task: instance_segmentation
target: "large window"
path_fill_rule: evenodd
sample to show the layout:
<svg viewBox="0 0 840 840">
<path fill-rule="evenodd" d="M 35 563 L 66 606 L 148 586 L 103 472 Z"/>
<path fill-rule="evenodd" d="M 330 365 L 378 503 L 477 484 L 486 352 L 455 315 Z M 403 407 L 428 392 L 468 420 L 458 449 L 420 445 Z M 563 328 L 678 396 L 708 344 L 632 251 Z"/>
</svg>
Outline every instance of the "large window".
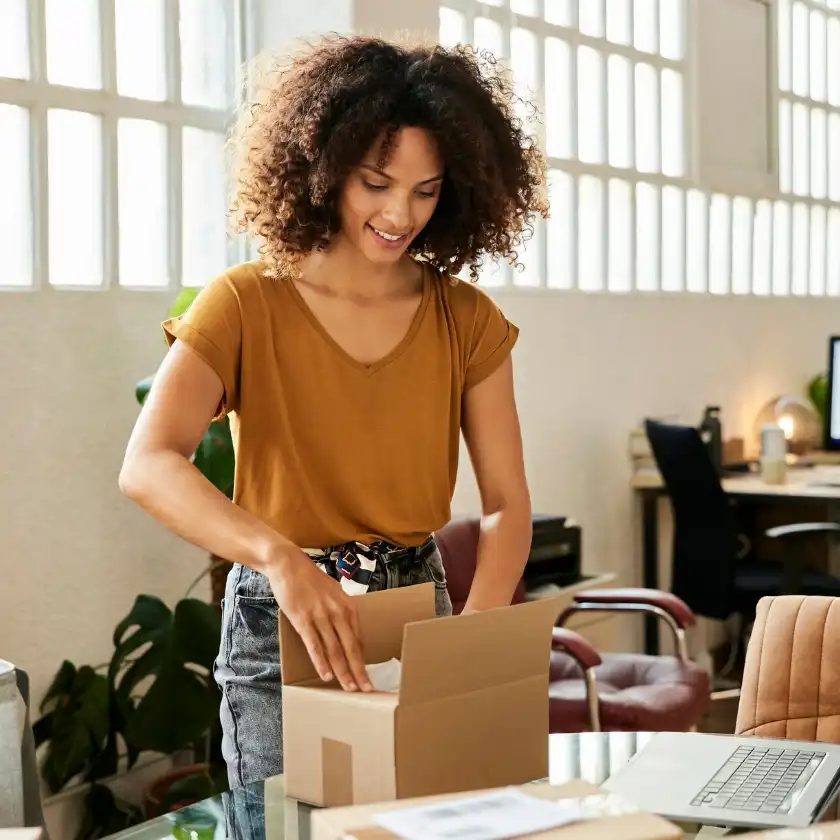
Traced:
<svg viewBox="0 0 840 840">
<path fill-rule="evenodd" d="M 519 90 L 535 100 L 544 118 L 533 127 L 549 159 L 552 220 L 537 227 L 523 254 L 524 271 L 488 264 L 481 281 L 488 286 L 512 285 L 617 292 L 708 292 L 717 294 L 840 295 L 840 0 L 779 0 L 777 12 L 779 91 L 771 90 L 772 101 L 779 100 L 778 153 L 779 189 L 765 187 L 746 195 L 708 190 L 693 175 L 691 148 L 695 104 L 687 93 L 692 87 L 690 55 L 698 22 L 689 20 L 688 0 L 447 0 L 440 10 L 440 36 L 442 43 L 470 42 L 493 53 L 509 67 Z M 756 9 L 770 7 L 754 0 Z"/>
<path fill-rule="evenodd" d="M 100 288 L 114 286 L 153 288 L 200 285 L 230 262 L 233 248 L 226 234 L 225 132 L 235 97 L 236 67 L 242 59 L 242 0 L 1 0 L 0 5 L 0 272 L 0 288 Z"/>
</svg>

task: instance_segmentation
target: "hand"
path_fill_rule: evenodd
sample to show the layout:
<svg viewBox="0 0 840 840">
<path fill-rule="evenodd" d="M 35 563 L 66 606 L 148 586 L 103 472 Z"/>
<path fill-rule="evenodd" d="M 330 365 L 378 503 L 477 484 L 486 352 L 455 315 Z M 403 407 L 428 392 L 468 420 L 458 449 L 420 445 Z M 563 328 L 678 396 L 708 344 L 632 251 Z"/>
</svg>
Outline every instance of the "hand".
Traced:
<svg viewBox="0 0 840 840">
<path fill-rule="evenodd" d="M 371 691 L 373 687 L 367 675 L 360 639 L 360 629 L 357 609 L 353 598 L 342 590 L 339 583 L 322 572 L 306 554 L 295 546 L 282 546 L 268 563 L 265 571 L 279 607 L 302 638 L 312 661 L 320 677 L 327 682 L 335 676 L 346 691 Z"/>
</svg>

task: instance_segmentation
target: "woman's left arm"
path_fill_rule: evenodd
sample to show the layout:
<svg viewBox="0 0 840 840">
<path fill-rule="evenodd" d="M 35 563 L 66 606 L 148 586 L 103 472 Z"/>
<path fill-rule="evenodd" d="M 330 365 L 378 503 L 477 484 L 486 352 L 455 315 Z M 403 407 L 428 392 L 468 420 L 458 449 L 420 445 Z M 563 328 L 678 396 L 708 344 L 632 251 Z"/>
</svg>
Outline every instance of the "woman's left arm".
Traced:
<svg viewBox="0 0 840 840">
<path fill-rule="evenodd" d="M 464 612 L 470 612 L 508 605 L 519 582 L 530 550 L 532 535 L 531 503 L 525 472 L 520 427 L 514 392 L 512 359 L 508 357 L 493 373 L 467 390 L 463 399 L 462 429 L 477 480 L 481 501 L 482 513 L 476 572 Z"/>
</svg>

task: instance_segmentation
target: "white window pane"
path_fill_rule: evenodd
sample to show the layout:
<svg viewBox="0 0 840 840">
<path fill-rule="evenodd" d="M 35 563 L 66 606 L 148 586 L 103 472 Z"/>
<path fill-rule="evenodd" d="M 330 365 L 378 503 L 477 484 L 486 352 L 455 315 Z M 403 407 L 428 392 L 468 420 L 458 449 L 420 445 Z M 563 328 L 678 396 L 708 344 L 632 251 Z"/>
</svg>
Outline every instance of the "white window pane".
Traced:
<svg viewBox="0 0 840 840">
<path fill-rule="evenodd" d="M 810 271 L 809 290 L 811 295 L 820 296 L 825 295 L 826 283 L 826 235 L 827 221 L 826 208 L 820 205 L 815 205 L 811 208 L 810 251 L 809 267 Z"/>
<path fill-rule="evenodd" d="M 660 167 L 659 160 L 659 149 L 660 133 L 658 75 L 653 66 L 646 64 L 637 64 L 635 70 L 635 101 L 636 121 L 635 132 L 636 166 L 639 171 L 650 173 L 658 172 Z"/>
<path fill-rule="evenodd" d="M 683 77 L 681 73 L 668 69 L 663 69 L 661 77 L 662 137 L 662 172 L 666 175 L 674 177 L 682 176 L 685 170 L 684 161 L 684 122 Z"/>
<path fill-rule="evenodd" d="M 792 261 L 791 290 L 794 295 L 806 295 L 808 291 L 810 244 L 809 210 L 806 205 L 797 202 L 793 209 L 792 232 Z"/>
<path fill-rule="evenodd" d="M 605 89 L 605 70 L 603 57 L 600 52 L 587 46 L 579 46 L 578 51 L 578 156 L 581 161 L 592 163 L 602 163 L 605 159 L 605 131 L 603 110 Z"/>
<path fill-rule="evenodd" d="M 547 256 L 548 268 L 547 285 L 552 288 L 569 289 L 573 287 L 575 243 L 573 232 L 573 223 L 575 218 L 574 183 L 572 176 L 564 171 L 552 170 L 548 174 L 549 200 L 551 213 L 547 225 Z"/>
<path fill-rule="evenodd" d="M 773 209 L 773 228 L 772 232 L 773 254 L 772 279 L 772 294 L 782 296 L 789 294 L 790 284 L 790 278 L 791 232 L 790 205 L 783 201 L 775 201 Z"/>
<path fill-rule="evenodd" d="M 164 0 L 116 0 L 115 8 L 116 24 L 117 90 L 122 95 L 151 100 L 162 100 L 166 98 Z"/>
<path fill-rule="evenodd" d="M 661 53 L 664 57 L 678 61 L 684 57 L 685 4 L 684 0 L 660 0 L 659 15 Z"/>
<path fill-rule="evenodd" d="M 827 169 L 828 165 L 827 152 L 827 124 L 825 111 L 815 108 L 811 113 L 811 144 L 810 155 L 811 195 L 816 198 L 824 198 L 827 193 Z"/>
<path fill-rule="evenodd" d="M 458 11 L 442 6 L 439 10 L 439 39 L 441 44 L 445 46 L 454 46 L 467 40 L 466 35 L 466 20 L 464 14 Z"/>
<path fill-rule="evenodd" d="M 523 101 L 514 103 L 517 115 L 524 122 L 525 130 L 532 134 L 536 132 L 537 125 L 533 108 L 529 108 L 527 104 L 534 101 L 539 84 L 537 64 L 537 41 L 534 33 L 526 29 L 516 27 L 511 30 L 511 63 L 516 95 Z"/>
<path fill-rule="evenodd" d="M 604 6 L 604 0 L 580 0 L 579 7 L 579 28 L 582 33 L 595 37 L 603 37 L 605 33 Z"/>
<path fill-rule="evenodd" d="M 0 275 L 0 286 L 30 286 L 33 281 L 32 243 L 32 213 L 30 179 L 30 161 L 29 142 L 30 136 L 29 113 L 26 109 L 6 104 L 0 104 L 0 195 L 3 199 L 0 203 L 0 252 L 3 256 L 3 266 Z"/>
<path fill-rule="evenodd" d="M 634 45 L 639 50 L 650 53 L 656 53 L 659 49 L 659 30 L 657 16 L 657 0 L 635 0 L 634 9 Z"/>
<path fill-rule="evenodd" d="M 606 0 L 606 36 L 611 42 L 627 45 L 631 45 L 633 41 L 632 18 L 631 12 L 633 0 Z"/>
<path fill-rule="evenodd" d="M 47 74 L 50 82 L 58 84 L 82 88 L 101 88 L 101 58 L 99 4 L 98 0 L 45 0 L 47 48 Z"/>
<path fill-rule="evenodd" d="M 592 176 L 583 176 L 579 179 L 578 236 L 578 287 L 586 291 L 600 291 L 604 289 L 604 186 L 601 180 Z"/>
<path fill-rule="evenodd" d="M 793 50 L 791 58 L 792 62 L 792 90 L 798 95 L 807 96 L 809 91 L 809 76 L 810 72 L 809 49 L 809 32 L 810 28 L 808 8 L 801 2 L 793 2 Z"/>
<path fill-rule="evenodd" d="M 119 224 L 119 280 L 122 285 L 141 286 L 163 286 L 169 282 L 167 236 L 168 232 L 167 205 L 167 133 L 164 124 L 144 120 L 124 119 L 118 122 L 118 202 Z"/>
<path fill-rule="evenodd" d="M 513 282 L 515 286 L 536 287 L 544 284 L 543 269 L 543 263 L 545 232 L 545 223 L 540 217 L 532 222 L 533 232 L 527 231 L 524 235 L 522 244 L 518 250 L 518 262 L 522 265 L 513 272 Z"/>
<path fill-rule="evenodd" d="M 682 189 L 667 185 L 662 191 L 662 279 L 661 286 L 664 291 L 682 291 L 685 286 L 685 195 Z"/>
<path fill-rule="evenodd" d="M 571 26 L 572 22 L 572 4 L 576 0 L 544 0 L 545 4 L 545 20 L 550 23 L 563 26 Z"/>
<path fill-rule="evenodd" d="M 705 194 L 697 190 L 689 190 L 687 194 L 686 211 L 686 260 L 687 268 L 686 289 L 691 292 L 705 292 L 708 287 L 708 200 Z"/>
<path fill-rule="evenodd" d="M 636 189 L 636 289 L 643 291 L 656 291 L 659 287 L 659 269 L 658 265 L 659 243 L 659 193 L 657 187 L 644 183 L 638 183 Z"/>
<path fill-rule="evenodd" d="M 55 285 L 96 286 L 103 284 L 103 196 L 102 179 L 103 159 L 101 119 L 94 115 L 77 111 L 51 110 L 48 114 L 49 256 L 50 282 Z"/>
<path fill-rule="evenodd" d="M 810 188 L 810 169 L 809 165 L 810 149 L 810 121 L 807 106 L 796 102 L 793 106 L 793 192 L 798 195 L 808 195 Z"/>
<path fill-rule="evenodd" d="M 751 200 L 742 197 L 738 197 L 733 200 L 732 209 L 732 291 L 736 294 L 749 294 L 752 287 L 752 279 L 753 205 Z"/>
<path fill-rule="evenodd" d="M 488 288 L 499 288 L 508 285 L 510 274 L 510 267 L 507 262 L 491 260 L 485 256 L 482 259 L 479 268 L 479 277 L 478 281 L 481 286 Z"/>
<path fill-rule="evenodd" d="M 514 13 L 527 16 L 536 17 L 539 11 L 537 0 L 511 0 L 511 9 Z"/>
<path fill-rule="evenodd" d="M 27 0 L 0 0 L 0 77 L 27 78 L 29 74 L 29 52 L 28 45 Z"/>
<path fill-rule="evenodd" d="M 501 25 L 492 19 L 481 17 L 477 17 L 474 21 L 474 43 L 478 51 L 487 51 L 494 57 L 498 59 L 504 57 L 505 53 L 503 41 L 503 33 Z"/>
<path fill-rule="evenodd" d="M 561 158 L 570 158 L 573 154 L 574 129 L 572 115 L 571 79 L 572 75 L 572 51 L 567 42 L 554 38 L 548 38 L 545 43 L 546 83 L 545 120 L 547 153 L 550 157 Z"/>
<path fill-rule="evenodd" d="M 826 97 L 827 69 L 826 40 L 826 20 L 823 13 L 813 9 L 810 14 L 810 39 L 809 43 L 810 71 L 810 92 L 811 98 L 820 101 L 825 101 Z"/>
<path fill-rule="evenodd" d="M 826 293 L 831 296 L 840 296 L 840 210 L 831 207 L 828 212 L 827 255 L 827 272 Z"/>
<path fill-rule="evenodd" d="M 609 254 L 608 287 L 610 291 L 625 292 L 632 290 L 633 286 L 633 215 L 632 186 L 629 182 L 619 179 L 611 179 L 609 183 L 609 230 L 608 234 Z"/>
<path fill-rule="evenodd" d="M 827 99 L 833 105 L 840 105 L 840 19 L 833 17 L 828 20 L 827 27 L 827 53 L 829 68 L 827 83 Z"/>
<path fill-rule="evenodd" d="M 784 91 L 791 91 L 791 16 L 792 12 L 790 0 L 777 0 L 778 38 L 778 62 L 779 84 L 780 89 Z"/>
<path fill-rule="evenodd" d="M 729 197 L 719 194 L 711 196 L 709 214 L 709 290 L 714 294 L 727 294 L 730 290 L 731 229 L 731 205 Z"/>
<path fill-rule="evenodd" d="M 792 126 L 791 105 L 789 100 L 781 99 L 779 105 L 778 147 L 779 161 L 779 183 L 781 192 L 788 193 L 792 191 Z"/>
<path fill-rule="evenodd" d="M 634 83 L 632 65 L 629 59 L 619 55 L 611 55 L 608 59 L 608 123 L 609 165 L 620 168 L 632 168 L 634 163 L 633 146 L 633 113 L 632 108 Z"/>
<path fill-rule="evenodd" d="M 183 285 L 202 285 L 225 268 L 227 261 L 226 188 L 224 144 L 224 134 L 189 128 L 184 128 L 183 134 Z"/>
<path fill-rule="evenodd" d="M 756 206 L 755 221 L 753 239 L 753 283 L 752 290 L 755 295 L 769 295 L 771 291 L 772 263 L 772 246 L 773 208 L 771 202 L 767 200 L 760 200 Z"/>
<path fill-rule="evenodd" d="M 221 109 L 229 107 L 233 101 L 234 61 L 232 53 L 233 37 L 233 0 L 180 0 L 181 85 L 182 100 L 189 104 Z"/>
<path fill-rule="evenodd" d="M 833 113 L 828 116 L 828 126 L 829 130 L 828 139 L 829 174 L 829 198 L 833 201 L 840 201 L 840 115 Z"/>
</svg>

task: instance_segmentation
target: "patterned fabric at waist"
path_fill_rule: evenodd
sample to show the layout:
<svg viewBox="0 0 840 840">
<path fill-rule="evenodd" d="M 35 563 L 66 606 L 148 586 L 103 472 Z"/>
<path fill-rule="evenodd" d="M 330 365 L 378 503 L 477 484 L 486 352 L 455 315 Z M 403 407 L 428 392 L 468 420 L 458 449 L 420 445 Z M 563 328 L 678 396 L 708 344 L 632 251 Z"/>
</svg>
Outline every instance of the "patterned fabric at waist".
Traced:
<svg viewBox="0 0 840 840">
<path fill-rule="evenodd" d="M 407 560 L 415 560 L 419 562 L 435 550 L 434 538 L 430 537 L 419 546 L 406 548 L 394 545 L 385 541 L 378 541 L 368 544 L 354 541 L 321 549 L 304 548 L 304 552 L 311 557 L 322 571 L 340 582 L 343 590 L 352 595 L 367 593 L 372 575 L 380 561 L 385 564 Z"/>
</svg>

